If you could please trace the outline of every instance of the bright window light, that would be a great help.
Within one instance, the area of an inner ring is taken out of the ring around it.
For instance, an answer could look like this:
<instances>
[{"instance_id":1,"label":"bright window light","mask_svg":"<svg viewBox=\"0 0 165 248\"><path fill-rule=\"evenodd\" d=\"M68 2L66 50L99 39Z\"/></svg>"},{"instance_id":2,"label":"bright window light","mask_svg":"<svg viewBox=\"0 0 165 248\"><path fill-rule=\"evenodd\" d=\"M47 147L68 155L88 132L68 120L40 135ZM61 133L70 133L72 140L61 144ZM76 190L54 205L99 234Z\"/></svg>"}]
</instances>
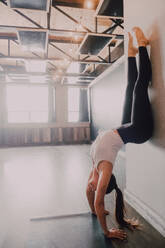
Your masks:
<instances>
[{"instance_id":1,"label":"bright window light","mask_svg":"<svg viewBox=\"0 0 165 248\"><path fill-rule=\"evenodd\" d=\"M31 61L26 61L25 66L26 64L26 71L29 72L46 72L46 61L30 60Z\"/></svg>"},{"instance_id":2,"label":"bright window light","mask_svg":"<svg viewBox=\"0 0 165 248\"><path fill-rule=\"evenodd\" d=\"M79 120L79 103L80 93L80 89L75 87L69 87L68 90L68 121L71 122L78 122Z\"/></svg>"},{"instance_id":3,"label":"bright window light","mask_svg":"<svg viewBox=\"0 0 165 248\"><path fill-rule=\"evenodd\" d=\"M85 7L89 9L92 9L94 6L94 4L92 0L86 0L85 3Z\"/></svg>"},{"instance_id":4,"label":"bright window light","mask_svg":"<svg viewBox=\"0 0 165 248\"><path fill-rule=\"evenodd\" d=\"M67 71L67 72L72 73L79 73L80 65L80 64L76 62L72 62L69 67Z\"/></svg>"},{"instance_id":5,"label":"bright window light","mask_svg":"<svg viewBox=\"0 0 165 248\"><path fill-rule=\"evenodd\" d=\"M80 64L76 62L72 62L69 67L67 71L69 73L79 73L80 69ZM77 82L77 78L75 77L69 77L67 80L67 82L73 84Z\"/></svg>"},{"instance_id":6,"label":"bright window light","mask_svg":"<svg viewBox=\"0 0 165 248\"><path fill-rule=\"evenodd\" d=\"M44 76L30 75L29 78L31 83L44 83L46 80L45 76Z\"/></svg>"},{"instance_id":7,"label":"bright window light","mask_svg":"<svg viewBox=\"0 0 165 248\"><path fill-rule=\"evenodd\" d=\"M7 104L8 122L11 123L20 123L39 122L48 122L48 86L24 86L12 85L8 85L7 88Z\"/></svg>"}]
</instances>

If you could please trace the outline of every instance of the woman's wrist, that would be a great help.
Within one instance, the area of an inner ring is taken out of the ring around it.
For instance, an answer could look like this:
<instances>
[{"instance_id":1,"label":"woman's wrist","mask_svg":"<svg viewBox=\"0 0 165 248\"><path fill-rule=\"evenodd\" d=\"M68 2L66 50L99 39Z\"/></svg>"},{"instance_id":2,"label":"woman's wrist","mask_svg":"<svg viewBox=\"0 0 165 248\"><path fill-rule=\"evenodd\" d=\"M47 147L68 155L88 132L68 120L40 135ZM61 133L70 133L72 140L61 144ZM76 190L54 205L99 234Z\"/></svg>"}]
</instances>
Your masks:
<instances>
[{"instance_id":1,"label":"woman's wrist","mask_svg":"<svg viewBox=\"0 0 165 248\"><path fill-rule=\"evenodd\" d=\"M95 211L96 210L92 211L93 216L94 215L97 215Z\"/></svg>"},{"instance_id":2,"label":"woman's wrist","mask_svg":"<svg viewBox=\"0 0 165 248\"><path fill-rule=\"evenodd\" d=\"M104 235L107 236L108 236L109 232L109 230L104 230Z\"/></svg>"}]
</instances>

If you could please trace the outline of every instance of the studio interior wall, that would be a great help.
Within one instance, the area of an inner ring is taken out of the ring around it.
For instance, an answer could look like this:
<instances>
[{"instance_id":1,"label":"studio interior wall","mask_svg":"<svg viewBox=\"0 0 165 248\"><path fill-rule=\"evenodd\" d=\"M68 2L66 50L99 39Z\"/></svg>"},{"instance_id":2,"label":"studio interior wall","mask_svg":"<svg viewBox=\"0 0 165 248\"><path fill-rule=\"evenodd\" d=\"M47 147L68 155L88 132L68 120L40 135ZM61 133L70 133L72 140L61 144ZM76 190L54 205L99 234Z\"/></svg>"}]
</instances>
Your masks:
<instances>
[{"instance_id":1,"label":"studio interior wall","mask_svg":"<svg viewBox=\"0 0 165 248\"><path fill-rule=\"evenodd\" d=\"M121 64L116 68L112 71L111 71L90 88L90 106L91 128L91 135L92 141L97 136L99 128L100 129L105 129L105 130L113 128L120 125L121 123L122 111L126 84L124 78L125 70L125 66L124 62Z\"/></svg>"},{"instance_id":2,"label":"studio interior wall","mask_svg":"<svg viewBox=\"0 0 165 248\"><path fill-rule=\"evenodd\" d=\"M146 35L150 40L151 47L150 51L150 55L152 66L152 84L150 88L150 97L152 105L154 117L154 134L152 139L144 144L138 145L128 144L126 148L126 174L127 182L126 186L125 197L130 204L134 207L161 233L165 236L165 189L164 185L165 171L165 34L165 4L164 0L141 0L137 1L133 0L125 0L124 8L125 16L125 31L131 31L133 26L140 26L144 31ZM127 42L124 43L127 47Z\"/></svg>"}]
</instances>

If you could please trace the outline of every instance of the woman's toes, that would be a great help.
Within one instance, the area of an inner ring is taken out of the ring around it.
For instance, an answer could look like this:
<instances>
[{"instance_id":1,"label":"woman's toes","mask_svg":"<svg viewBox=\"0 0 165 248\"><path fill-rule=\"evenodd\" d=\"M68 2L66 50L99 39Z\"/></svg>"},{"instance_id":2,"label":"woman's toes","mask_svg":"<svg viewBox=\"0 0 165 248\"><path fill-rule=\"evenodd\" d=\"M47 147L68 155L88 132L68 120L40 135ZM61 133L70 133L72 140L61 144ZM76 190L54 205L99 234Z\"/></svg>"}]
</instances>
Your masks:
<instances>
[{"instance_id":1,"label":"woman's toes","mask_svg":"<svg viewBox=\"0 0 165 248\"><path fill-rule=\"evenodd\" d=\"M138 27L134 27L133 30L135 33L137 40L139 46L145 46L149 44L149 41L145 36L142 30Z\"/></svg>"}]
</instances>

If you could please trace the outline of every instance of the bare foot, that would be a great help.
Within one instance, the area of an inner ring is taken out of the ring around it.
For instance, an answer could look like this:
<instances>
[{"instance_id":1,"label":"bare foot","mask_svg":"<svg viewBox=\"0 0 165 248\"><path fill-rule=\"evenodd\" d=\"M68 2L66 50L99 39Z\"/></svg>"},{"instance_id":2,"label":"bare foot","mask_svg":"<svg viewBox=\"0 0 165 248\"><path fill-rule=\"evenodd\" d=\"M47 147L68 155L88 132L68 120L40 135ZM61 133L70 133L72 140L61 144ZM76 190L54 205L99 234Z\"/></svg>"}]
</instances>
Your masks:
<instances>
[{"instance_id":1,"label":"bare foot","mask_svg":"<svg viewBox=\"0 0 165 248\"><path fill-rule=\"evenodd\" d=\"M128 56L130 57L132 57L136 56L137 52L138 52L138 50L133 44L133 38L131 34L130 33L129 31L128 33L129 37L128 48Z\"/></svg>"},{"instance_id":2,"label":"bare foot","mask_svg":"<svg viewBox=\"0 0 165 248\"><path fill-rule=\"evenodd\" d=\"M138 27L134 27L133 30L135 33L138 45L139 46L147 46L149 43L149 41L145 36L142 30Z\"/></svg>"}]
</instances>

